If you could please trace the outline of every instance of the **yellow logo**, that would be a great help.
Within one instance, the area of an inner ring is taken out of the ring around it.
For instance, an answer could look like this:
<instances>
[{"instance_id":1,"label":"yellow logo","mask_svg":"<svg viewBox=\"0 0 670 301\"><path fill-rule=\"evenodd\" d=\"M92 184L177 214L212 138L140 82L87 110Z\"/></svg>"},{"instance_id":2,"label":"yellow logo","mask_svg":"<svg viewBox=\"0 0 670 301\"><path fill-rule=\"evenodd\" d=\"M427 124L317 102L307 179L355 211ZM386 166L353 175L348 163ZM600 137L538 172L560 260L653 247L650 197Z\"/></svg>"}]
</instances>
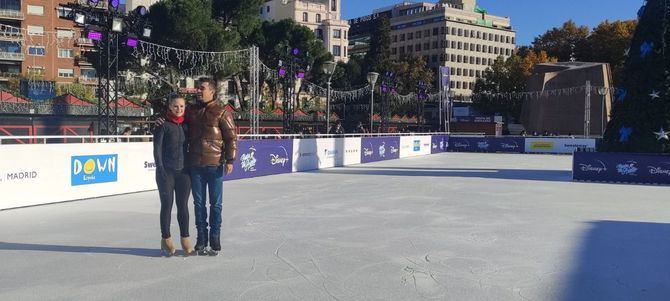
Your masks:
<instances>
[{"instance_id":1,"label":"yellow logo","mask_svg":"<svg viewBox=\"0 0 670 301\"><path fill-rule=\"evenodd\" d=\"M554 148L554 142L552 141L535 141L531 142L531 149L536 150L550 150Z\"/></svg>"},{"instance_id":2,"label":"yellow logo","mask_svg":"<svg viewBox=\"0 0 670 301\"><path fill-rule=\"evenodd\" d=\"M93 173L95 170L95 162L93 159L89 159L85 162L84 167L84 173L89 175Z\"/></svg>"}]
</instances>

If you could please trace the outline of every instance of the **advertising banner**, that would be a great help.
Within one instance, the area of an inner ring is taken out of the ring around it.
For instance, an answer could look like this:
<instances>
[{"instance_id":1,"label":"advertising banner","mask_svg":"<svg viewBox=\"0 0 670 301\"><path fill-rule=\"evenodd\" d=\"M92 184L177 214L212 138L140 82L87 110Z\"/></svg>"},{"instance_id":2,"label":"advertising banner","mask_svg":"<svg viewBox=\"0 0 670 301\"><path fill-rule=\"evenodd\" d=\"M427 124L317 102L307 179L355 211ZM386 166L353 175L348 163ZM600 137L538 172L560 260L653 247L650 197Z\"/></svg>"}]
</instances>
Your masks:
<instances>
[{"instance_id":1,"label":"advertising banner","mask_svg":"<svg viewBox=\"0 0 670 301\"><path fill-rule=\"evenodd\" d=\"M361 138L361 163L366 163L387 160L398 159L400 154L400 137L370 137L370 138Z\"/></svg>"},{"instance_id":2,"label":"advertising banner","mask_svg":"<svg viewBox=\"0 0 670 301\"><path fill-rule=\"evenodd\" d=\"M295 172L303 171L314 170L319 168L319 163L318 150L317 139L293 139L293 157L292 171Z\"/></svg>"},{"instance_id":3,"label":"advertising banner","mask_svg":"<svg viewBox=\"0 0 670 301\"><path fill-rule=\"evenodd\" d=\"M448 146L449 136L445 135L434 135L436 136L431 136L431 154L446 152Z\"/></svg>"},{"instance_id":4,"label":"advertising banner","mask_svg":"<svg viewBox=\"0 0 670 301\"><path fill-rule=\"evenodd\" d=\"M573 158L573 179L581 181L606 182L636 183L659 184L670 184L670 156L666 155L644 154L609 153L587 152L575 152Z\"/></svg>"},{"instance_id":5,"label":"advertising banner","mask_svg":"<svg viewBox=\"0 0 670 301\"><path fill-rule=\"evenodd\" d=\"M238 157L234 164L234 169L232 173L224 177L224 180L230 180L262 176L285 173L290 173L292 170L292 159L293 141L289 139L283 139L281 140L242 140L238 141Z\"/></svg>"},{"instance_id":6,"label":"advertising banner","mask_svg":"<svg viewBox=\"0 0 670 301\"><path fill-rule=\"evenodd\" d=\"M400 158L410 157L414 156L425 155L430 154L431 150L431 140L430 136L401 136L400 139Z\"/></svg>"},{"instance_id":7,"label":"advertising banner","mask_svg":"<svg viewBox=\"0 0 670 301\"><path fill-rule=\"evenodd\" d=\"M457 137L451 136L449 139L449 150L460 152L496 152L519 153L523 153L525 146L524 138L516 137Z\"/></svg>"},{"instance_id":8,"label":"advertising banner","mask_svg":"<svg viewBox=\"0 0 670 301\"><path fill-rule=\"evenodd\" d=\"M594 139L583 139L561 138L525 138L525 151L528 153L547 153L570 154L579 148L595 148L596 144Z\"/></svg>"},{"instance_id":9,"label":"advertising banner","mask_svg":"<svg viewBox=\"0 0 670 301\"><path fill-rule=\"evenodd\" d=\"M517 153L524 153L525 149L525 142L524 138L518 137L490 137L489 139L490 147L492 152Z\"/></svg>"}]
</instances>

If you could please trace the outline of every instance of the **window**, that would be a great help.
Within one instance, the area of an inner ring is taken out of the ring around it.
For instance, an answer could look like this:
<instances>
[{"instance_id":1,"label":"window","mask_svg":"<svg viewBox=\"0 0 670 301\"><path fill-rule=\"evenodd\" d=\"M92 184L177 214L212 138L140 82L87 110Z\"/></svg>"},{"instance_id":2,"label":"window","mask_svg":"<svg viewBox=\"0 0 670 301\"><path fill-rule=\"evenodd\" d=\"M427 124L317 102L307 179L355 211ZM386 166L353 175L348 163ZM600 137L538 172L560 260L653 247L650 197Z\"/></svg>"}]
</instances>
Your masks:
<instances>
[{"instance_id":1,"label":"window","mask_svg":"<svg viewBox=\"0 0 670 301\"><path fill-rule=\"evenodd\" d=\"M316 22L319 23L321 22L321 14L316 14Z\"/></svg>"},{"instance_id":2,"label":"window","mask_svg":"<svg viewBox=\"0 0 670 301\"><path fill-rule=\"evenodd\" d=\"M303 22L307 22L309 21L308 14L307 12L303 12L303 18L302 16Z\"/></svg>"},{"instance_id":3,"label":"window","mask_svg":"<svg viewBox=\"0 0 670 301\"><path fill-rule=\"evenodd\" d=\"M481 58L480 57L476 57L476 64L479 65L481 64Z\"/></svg>"},{"instance_id":4,"label":"window","mask_svg":"<svg viewBox=\"0 0 670 301\"><path fill-rule=\"evenodd\" d=\"M474 70L472 69L469 70L469 75L470 77L474 77Z\"/></svg>"},{"instance_id":5,"label":"window","mask_svg":"<svg viewBox=\"0 0 670 301\"><path fill-rule=\"evenodd\" d=\"M344 39L347 39L347 31L346 30L342 31L344 32Z\"/></svg>"},{"instance_id":6,"label":"window","mask_svg":"<svg viewBox=\"0 0 670 301\"><path fill-rule=\"evenodd\" d=\"M447 29L446 27L441 27L441 29L440 34L442 35L446 35Z\"/></svg>"},{"instance_id":7,"label":"window","mask_svg":"<svg viewBox=\"0 0 670 301\"><path fill-rule=\"evenodd\" d=\"M469 36L469 30L465 29L467 30L464 30L464 36L467 37Z\"/></svg>"},{"instance_id":8,"label":"window","mask_svg":"<svg viewBox=\"0 0 670 301\"><path fill-rule=\"evenodd\" d=\"M434 63L438 61L438 56L437 54L433 54L431 57L431 61Z\"/></svg>"},{"instance_id":9,"label":"window","mask_svg":"<svg viewBox=\"0 0 670 301\"><path fill-rule=\"evenodd\" d=\"M394 43L397 42L397 35L393 35L392 38L392 40Z\"/></svg>"},{"instance_id":10,"label":"window","mask_svg":"<svg viewBox=\"0 0 670 301\"><path fill-rule=\"evenodd\" d=\"M505 49L505 55L507 56L511 56L511 50L509 49Z\"/></svg>"},{"instance_id":11,"label":"window","mask_svg":"<svg viewBox=\"0 0 670 301\"><path fill-rule=\"evenodd\" d=\"M435 27L437 28L433 28L433 33L432 31L433 36L437 36L439 33L439 28Z\"/></svg>"},{"instance_id":12,"label":"window","mask_svg":"<svg viewBox=\"0 0 670 301\"><path fill-rule=\"evenodd\" d=\"M58 17L63 18L67 18L70 13L73 10L70 8L62 7L58 6L60 7L57 7L57 11Z\"/></svg>"},{"instance_id":13,"label":"window","mask_svg":"<svg viewBox=\"0 0 670 301\"><path fill-rule=\"evenodd\" d=\"M421 44L416 44L415 47L416 51L421 51Z\"/></svg>"},{"instance_id":14,"label":"window","mask_svg":"<svg viewBox=\"0 0 670 301\"><path fill-rule=\"evenodd\" d=\"M413 52L413 45L408 45L407 48L407 52L409 53Z\"/></svg>"},{"instance_id":15,"label":"window","mask_svg":"<svg viewBox=\"0 0 670 301\"><path fill-rule=\"evenodd\" d=\"M433 49L437 49L438 47L438 41L433 41L432 43L432 47Z\"/></svg>"},{"instance_id":16,"label":"window","mask_svg":"<svg viewBox=\"0 0 670 301\"><path fill-rule=\"evenodd\" d=\"M407 34L407 40L412 40L414 36L415 35L411 32Z\"/></svg>"},{"instance_id":17,"label":"window","mask_svg":"<svg viewBox=\"0 0 670 301\"><path fill-rule=\"evenodd\" d=\"M473 57L471 56L469 60L470 65L471 64L474 64L475 62L475 57Z\"/></svg>"},{"instance_id":18,"label":"window","mask_svg":"<svg viewBox=\"0 0 670 301\"><path fill-rule=\"evenodd\" d=\"M449 47L455 49L456 47L456 42L455 41L451 41L451 47Z\"/></svg>"},{"instance_id":19,"label":"window","mask_svg":"<svg viewBox=\"0 0 670 301\"><path fill-rule=\"evenodd\" d=\"M74 77L74 73L73 69L58 69L58 75L59 77L68 78L72 78Z\"/></svg>"},{"instance_id":20,"label":"window","mask_svg":"<svg viewBox=\"0 0 670 301\"><path fill-rule=\"evenodd\" d=\"M463 56L459 55L457 57L457 62L460 63L462 62L462 57ZM460 75L459 73L458 75Z\"/></svg>"},{"instance_id":21,"label":"window","mask_svg":"<svg viewBox=\"0 0 670 301\"><path fill-rule=\"evenodd\" d=\"M456 87L457 89L461 89L461 81L457 81L456 83Z\"/></svg>"},{"instance_id":22,"label":"window","mask_svg":"<svg viewBox=\"0 0 670 301\"><path fill-rule=\"evenodd\" d=\"M401 34L400 37L400 41L405 41L405 34Z\"/></svg>"},{"instance_id":23,"label":"window","mask_svg":"<svg viewBox=\"0 0 670 301\"><path fill-rule=\"evenodd\" d=\"M460 27L458 30L458 36L462 36L463 35L463 31Z\"/></svg>"},{"instance_id":24,"label":"window","mask_svg":"<svg viewBox=\"0 0 670 301\"><path fill-rule=\"evenodd\" d=\"M28 5L27 6L27 13L30 15L40 15L40 16L44 15L44 6Z\"/></svg>"},{"instance_id":25,"label":"window","mask_svg":"<svg viewBox=\"0 0 670 301\"><path fill-rule=\"evenodd\" d=\"M481 71L480 70L476 70L476 77L479 77L477 78L481 77Z\"/></svg>"},{"instance_id":26,"label":"window","mask_svg":"<svg viewBox=\"0 0 670 301\"><path fill-rule=\"evenodd\" d=\"M34 56L44 56L45 54L45 48L42 46L29 46L28 49L28 54Z\"/></svg>"},{"instance_id":27,"label":"window","mask_svg":"<svg viewBox=\"0 0 670 301\"><path fill-rule=\"evenodd\" d=\"M424 33L423 36L425 37L429 37L430 35L430 29L426 29L425 31L424 29Z\"/></svg>"},{"instance_id":28,"label":"window","mask_svg":"<svg viewBox=\"0 0 670 301\"><path fill-rule=\"evenodd\" d=\"M343 46L343 51L344 49L343 56L346 57L347 55L347 46Z\"/></svg>"},{"instance_id":29,"label":"window","mask_svg":"<svg viewBox=\"0 0 670 301\"><path fill-rule=\"evenodd\" d=\"M511 37L507 36L505 38L505 43L509 43L508 44L510 43L510 38Z\"/></svg>"},{"instance_id":30,"label":"window","mask_svg":"<svg viewBox=\"0 0 670 301\"><path fill-rule=\"evenodd\" d=\"M466 42L464 44L464 50L469 51L470 49L470 44Z\"/></svg>"},{"instance_id":31,"label":"window","mask_svg":"<svg viewBox=\"0 0 670 301\"><path fill-rule=\"evenodd\" d=\"M337 0L332 0L331 3L331 11L337 11Z\"/></svg>"},{"instance_id":32,"label":"window","mask_svg":"<svg viewBox=\"0 0 670 301\"><path fill-rule=\"evenodd\" d=\"M70 30L66 30L58 29L57 32L57 37L60 38L73 38L74 36L74 31Z\"/></svg>"},{"instance_id":33,"label":"window","mask_svg":"<svg viewBox=\"0 0 670 301\"><path fill-rule=\"evenodd\" d=\"M481 39L481 32L479 31L477 31L476 36L477 39Z\"/></svg>"},{"instance_id":34,"label":"window","mask_svg":"<svg viewBox=\"0 0 670 301\"><path fill-rule=\"evenodd\" d=\"M430 44L428 43L423 43L423 49L426 50L430 49Z\"/></svg>"},{"instance_id":35,"label":"window","mask_svg":"<svg viewBox=\"0 0 670 301\"><path fill-rule=\"evenodd\" d=\"M45 27L41 26L28 25L27 28L28 35L44 35L44 28Z\"/></svg>"},{"instance_id":36,"label":"window","mask_svg":"<svg viewBox=\"0 0 670 301\"><path fill-rule=\"evenodd\" d=\"M341 46L337 45L334 45L333 48L333 53L332 51L333 56L341 56Z\"/></svg>"},{"instance_id":37,"label":"window","mask_svg":"<svg viewBox=\"0 0 670 301\"><path fill-rule=\"evenodd\" d=\"M391 53L392 55L396 55L397 53L397 48L393 47L395 48L391 48Z\"/></svg>"},{"instance_id":38,"label":"window","mask_svg":"<svg viewBox=\"0 0 670 301\"><path fill-rule=\"evenodd\" d=\"M404 46L400 46L402 47L399 47L399 54L402 55L405 53L405 49Z\"/></svg>"},{"instance_id":39,"label":"window","mask_svg":"<svg viewBox=\"0 0 670 301\"><path fill-rule=\"evenodd\" d=\"M456 35L456 28L452 27L451 30L451 35Z\"/></svg>"},{"instance_id":40,"label":"window","mask_svg":"<svg viewBox=\"0 0 670 301\"><path fill-rule=\"evenodd\" d=\"M73 58L74 56L74 50L72 49L60 49L59 47L58 52L58 57L61 58Z\"/></svg>"},{"instance_id":41,"label":"window","mask_svg":"<svg viewBox=\"0 0 670 301\"><path fill-rule=\"evenodd\" d=\"M266 6L266 12L269 13L270 11L270 6Z\"/></svg>"},{"instance_id":42,"label":"window","mask_svg":"<svg viewBox=\"0 0 670 301\"><path fill-rule=\"evenodd\" d=\"M323 39L323 30L321 29L316 29L316 35L318 39Z\"/></svg>"},{"instance_id":43,"label":"window","mask_svg":"<svg viewBox=\"0 0 670 301\"><path fill-rule=\"evenodd\" d=\"M454 81L450 81L450 88L453 89L455 88L455 82Z\"/></svg>"},{"instance_id":44,"label":"window","mask_svg":"<svg viewBox=\"0 0 670 301\"><path fill-rule=\"evenodd\" d=\"M422 36L422 32L420 31L416 31L415 35L417 39L420 39Z\"/></svg>"},{"instance_id":45,"label":"window","mask_svg":"<svg viewBox=\"0 0 670 301\"><path fill-rule=\"evenodd\" d=\"M460 49L458 50L462 49L463 45L462 46L463 43L462 42L458 42L457 45L457 49Z\"/></svg>"},{"instance_id":46,"label":"window","mask_svg":"<svg viewBox=\"0 0 670 301\"><path fill-rule=\"evenodd\" d=\"M477 52L481 52L481 45L479 44L476 45L476 50Z\"/></svg>"},{"instance_id":47,"label":"window","mask_svg":"<svg viewBox=\"0 0 670 301\"><path fill-rule=\"evenodd\" d=\"M342 33L340 29L336 29L334 30L333 31L333 38L341 38L341 33Z\"/></svg>"},{"instance_id":48,"label":"window","mask_svg":"<svg viewBox=\"0 0 670 301\"><path fill-rule=\"evenodd\" d=\"M95 69L81 69L81 76L85 78L86 79L95 79L97 76Z\"/></svg>"}]
</instances>

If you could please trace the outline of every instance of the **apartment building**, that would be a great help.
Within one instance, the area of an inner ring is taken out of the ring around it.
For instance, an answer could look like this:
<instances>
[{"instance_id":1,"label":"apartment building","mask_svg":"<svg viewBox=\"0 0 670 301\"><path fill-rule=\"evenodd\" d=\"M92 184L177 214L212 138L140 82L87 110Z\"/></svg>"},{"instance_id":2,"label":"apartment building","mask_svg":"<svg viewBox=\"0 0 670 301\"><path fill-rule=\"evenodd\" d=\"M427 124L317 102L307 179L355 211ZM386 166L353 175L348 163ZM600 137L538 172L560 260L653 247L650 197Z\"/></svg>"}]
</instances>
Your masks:
<instances>
[{"instance_id":1,"label":"apartment building","mask_svg":"<svg viewBox=\"0 0 670 301\"><path fill-rule=\"evenodd\" d=\"M93 51L93 42L83 36L83 27L75 26L74 22L64 18L69 11L59 5L68 1L59 1L47 2L39 0L0 0L0 74L0 81L6 81L11 77L20 74L59 83L73 83L77 82L89 85L97 85L95 68L81 55L86 51Z\"/></svg>"},{"instance_id":2,"label":"apartment building","mask_svg":"<svg viewBox=\"0 0 670 301\"><path fill-rule=\"evenodd\" d=\"M324 47L334 56L336 61L342 61L346 62L348 59L348 47L349 43L348 36L349 26L347 20L341 20L341 0L267 0L261 8L260 15L263 20L277 21L285 19L293 19L299 24L307 27L313 30L318 38L323 40Z\"/></svg>"},{"instance_id":3,"label":"apartment building","mask_svg":"<svg viewBox=\"0 0 670 301\"><path fill-rule=\"evenodd\" d=\"M490 15L476 5L476 0L443 0L437 3L412 3L406 2L374 11L372 15L351 20L352 40L361 41L371 32L366 28L378 18L384 16L390 16L391 30L391 59L398 60L405 56L421 56L436 73L439 66L446 66L450 68L450 89L455 95L470 96L477 78L482 76L485 70L500 56L507 58L516 51L516 35L509 18Z\"/></svg>"}]
</instances>

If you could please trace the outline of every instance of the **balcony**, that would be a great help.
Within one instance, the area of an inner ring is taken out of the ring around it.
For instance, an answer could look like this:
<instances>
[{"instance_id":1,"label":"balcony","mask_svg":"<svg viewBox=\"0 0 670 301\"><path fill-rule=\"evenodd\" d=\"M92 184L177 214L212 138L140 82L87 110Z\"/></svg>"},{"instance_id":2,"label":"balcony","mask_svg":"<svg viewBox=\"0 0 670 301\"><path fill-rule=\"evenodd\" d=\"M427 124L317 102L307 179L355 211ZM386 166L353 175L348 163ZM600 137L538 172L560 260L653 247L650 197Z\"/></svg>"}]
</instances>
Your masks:
<instances>
[{"instance_id":1,"label":"balcony","mask_svg":"<svg viewBox=\"0 0 670 301\"><path fill-rule=\"evenodd\" d=\"M94 6L90 5L88 0L78 0L77 3L81 5L98 9L107 10L108 6L108 1L99 1L97 5Z\"/></svg>"},{"instance_id":2,"label":"balcony","mask_svg":"<svg viewBox=\"0 0 670 301\"><path fill-rule=\"evenodd\" d=\"M7 81L12 78L17 78L21 76L21 74L20 73L10 72L0 72L0 81Z\"/></svg>"},{"instance_id":3,"label":"balcony","mask_svg":"<svg viewBox=\"0 0 670 301\"><path fill-rule=\"evenodd\" d=\"M10 30L9 29L0 27L0 41L20 42L23 41L23 36L21 32L20 31Z\"/></svg>"},{"instance_id":4,"label":"balcony","mask_svg":"<svg viewBox=\"0 0 670 301\"><path fill-rule=\"evenodd\" d=\"M78 78L78 82L82 84L89 85L97 85L98 83L98 79L95 77L81 76Z\"/></svg>"},{"instance_id":5,"label":"balcony","mask_svg":"<svg viewBox=\"0 0 670 301\"><path fill-rule=\"evenodd\" d=\"M77 46L94 46L93 40L92 39L84 38L79 38L76 40Z\"/></svg>"},{"instance_id":6,"label":"balcony","mask_svg":"<svg viewBox=\"0 0 670 301\"><path fill-rule=\"evenodd\" d=\"M4 9L0 8L0 19L8 20L24 20L24 12L23 14L20 10L8 9Z\"/></svg>"},{"instance_id":7,"label":"balcony","mask_svg":"<svg viewBox=\"0 0 670 301\"><path fill-rule=\"evenodd\" d=\"M92 63L88 61L86 57L80 56L75 56L75 63L79 66L91 66L92 64Z\"/></svg>"},{"instance_id":8,"label":"balcony","mask_svg":"<svg viewBox=\"0 0 670 301\"><path fill-rule=\"evenodd\" d=\"M0 60L19 61L23 61L24 59L24 54L19 52L8 52L0 51Z\"/></svg>"}]
</instances>

